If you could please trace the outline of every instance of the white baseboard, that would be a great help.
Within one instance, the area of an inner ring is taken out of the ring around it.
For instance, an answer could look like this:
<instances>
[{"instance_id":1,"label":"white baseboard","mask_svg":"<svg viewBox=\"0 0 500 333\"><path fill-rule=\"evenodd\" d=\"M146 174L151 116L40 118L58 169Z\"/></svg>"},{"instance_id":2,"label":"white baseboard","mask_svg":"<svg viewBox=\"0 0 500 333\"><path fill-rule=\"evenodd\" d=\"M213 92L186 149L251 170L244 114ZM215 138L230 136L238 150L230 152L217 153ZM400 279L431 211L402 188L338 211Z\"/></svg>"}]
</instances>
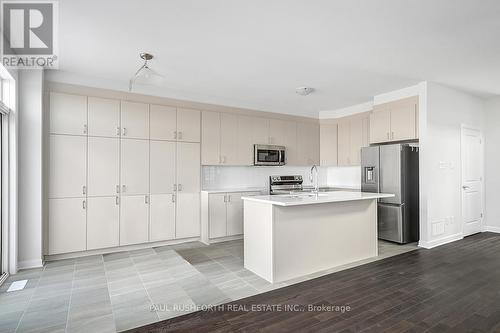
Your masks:
<instances>
[{"instance_id":1,"label":"white baseboard","mask_svg":"<svg viewBox=\"0 0 500 333\"><path fill-rule=\"evenodd\" d=\"M43 262L41 259L38 259L34 260L18 261L18 270L34 268L38 268L43 267Z\"/></svg>"},{"instance_id":2,"label":"white baseboard","mask_svg":"<svg viewBox=\"0 0 500 333\"><path fill-rule=\"evenodd\" d=\"M500 227L492 226L483 226L483 231L489 232L500 233Z\"/></svg>"},{"instance_id":3,"label":"white baseboard","mask_svg":"<svg viewBox=\"0 0 500 333\"><path fill-rule=\"evenodd\" d=\"M421 241L420 240L418 246L421 247L428 249L434 248L438 246L453 242L459 240L463 239L463 235L462 233L458 233L453 235L447 236L427 242Z\"/></svg>"}]
</instances>

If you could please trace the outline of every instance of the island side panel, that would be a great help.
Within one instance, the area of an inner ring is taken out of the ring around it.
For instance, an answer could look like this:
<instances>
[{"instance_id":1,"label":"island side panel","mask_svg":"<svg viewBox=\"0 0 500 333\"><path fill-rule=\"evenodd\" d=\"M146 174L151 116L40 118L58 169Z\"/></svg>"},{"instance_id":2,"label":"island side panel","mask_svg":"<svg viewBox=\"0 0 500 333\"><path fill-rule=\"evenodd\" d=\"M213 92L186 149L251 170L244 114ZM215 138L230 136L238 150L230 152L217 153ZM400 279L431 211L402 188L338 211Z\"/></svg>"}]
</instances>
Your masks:
<instances>
[{"instance_id":1,"label":"island side panel","mask_svg":"<svg viewBox=\"0 0 500 333\"><path fill-rule=\"evenodd\" d=\"M273 204L262 203L246 200L244 200L244 267L263 278L269 281L273 281Z\"/></svg>"},{"instance_id":2,"label":"island side panel","mask_svg":"<svg viewBox=\"0 0 500 333\"><path fill-rule=\"evenodd\" d=\"M350 263L360 260L377 256L378 252L377 235L377 207L376 199L333 203L327 203L298 206L283 207L275 206L274 229L275 273L274 282L279 282Z\"/></svg>"}]
</instances>

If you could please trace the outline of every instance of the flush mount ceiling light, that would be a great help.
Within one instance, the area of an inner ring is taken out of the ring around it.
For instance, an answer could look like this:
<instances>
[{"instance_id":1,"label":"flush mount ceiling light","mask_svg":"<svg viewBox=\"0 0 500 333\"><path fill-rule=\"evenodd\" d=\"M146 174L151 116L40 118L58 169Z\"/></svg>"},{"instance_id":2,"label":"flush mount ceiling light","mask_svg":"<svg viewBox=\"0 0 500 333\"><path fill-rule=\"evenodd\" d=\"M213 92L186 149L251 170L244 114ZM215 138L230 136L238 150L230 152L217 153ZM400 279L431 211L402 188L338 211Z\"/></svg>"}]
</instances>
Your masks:
<instances>
[{"instance_id":1,"label":"flush mount ceiling light","mask_svg":"<svg viewBox=\"0 0 500 333\"><path fill-rule=\"evenodd\" d=\"M299 87L295 89L296 93L302 96L306 96L310 94L314 91L314 88L308 87Z\"/></svg>"},{"instance_id":2,"label":"flush mount ceiling light","mask_svg":"<svg viewBox=\"0 0 500 333\"><path fill-rule=\"evenodd\" d=\"M155 71L150 68L148 64L148 61L153 59L153 55L149 53L140 53L140 58L144 60L144 64L138 69L134 75L129 81L129 91L132 91L133 84L138 84L153 85L161 83L163 81L164 77Z\"/></svg>"}]
</instances>

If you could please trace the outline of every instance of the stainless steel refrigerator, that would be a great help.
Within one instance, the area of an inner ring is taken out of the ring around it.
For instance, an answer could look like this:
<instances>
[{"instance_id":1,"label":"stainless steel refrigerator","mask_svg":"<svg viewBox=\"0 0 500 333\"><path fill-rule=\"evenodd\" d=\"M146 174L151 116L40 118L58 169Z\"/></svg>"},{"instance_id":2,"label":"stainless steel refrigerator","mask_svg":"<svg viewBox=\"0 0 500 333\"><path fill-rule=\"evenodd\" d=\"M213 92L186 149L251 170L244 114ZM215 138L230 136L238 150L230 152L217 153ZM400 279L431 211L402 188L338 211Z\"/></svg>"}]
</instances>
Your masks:
<instances>
[{"instance_id":1,"label":"stainless steel refrigerator","mask_svg":"<svg viewBox=\"0 0 500 333\"><path fill-rule=\"evenodd\" d=\"M407 144L394 144L388 145L365 147L361 149L361 165L362 191L367 192L387 193L396 194L391 198L383 198L378 200L378 238L403 244L418 241L419 237L419 181L418 148Z\"/></svg>"}]
</instances>

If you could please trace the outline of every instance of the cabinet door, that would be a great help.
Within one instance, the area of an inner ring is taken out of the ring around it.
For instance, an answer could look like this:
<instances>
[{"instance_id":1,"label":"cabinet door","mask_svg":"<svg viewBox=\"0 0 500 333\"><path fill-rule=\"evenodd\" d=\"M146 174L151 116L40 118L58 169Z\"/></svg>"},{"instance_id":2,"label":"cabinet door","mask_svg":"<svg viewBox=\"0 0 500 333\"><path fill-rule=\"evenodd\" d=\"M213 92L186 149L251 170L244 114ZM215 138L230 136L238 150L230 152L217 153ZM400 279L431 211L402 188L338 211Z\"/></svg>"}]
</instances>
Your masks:
<instances>
[{"instance_id":1,"label":"cabinet door","mask_svg":"<svg viewBox=\"0 0 500 333\"><path fill-rule=\"evenodd\" d=\"M221 126L220 113L216 112L211 112L206 111L202 112L201 135L201 161L202 165L218 165L221 161L220 147L221 141Z\"/></svg>"},{"instance_id":2,"label":"cabinet door","mask_svg":"<svg viewBox=\"0 0 500 333\"><path fill-rule=\"evenodd\" d=\"M227 236L239 235L243 234L243 206L242 193L229 193L227 203Z\"/></svg>"},{"instance_id":3,"label":"cabinet door","mask_svg":"<svg viewBox=\"0 0 500 333\"><path fill-rule=\"evenodd\" d=\"M200 192L194 193L178 192L176 199L177 200L176 211L176 238L178 239L190 237L200 237Z\"/></svg>"},{"instance_id":4,"label":"cabinet door","mask_svg":"<svg viewBox=\"0 0 500 333\"><path fill-rule=\"evenodd\" d=\"M200 144L196 143L177 143L177 178L178 190L179 192L198 193L200 192L200 177L201 179L200 171Z\"/></svg>"},{"instance_id":5,"label":"cabinet door","mask_svg":"<svg viewBox=\"0 0 500 333\"><path fill-rule=\"evenodd\" d=\"M67 198L63 199L49 199L49 221L48 225L49 231L48 239L49 245L49 254L59 254L86 250L86 202L84 198Z\"/></svg>"},{"instance_id":6,"label":"cabinet door","mask_svg":"<svg viewBox=\"0 0 500 333\"><path fill-rule=\"evenodd\" d=\"M50 134L57 134L86 135L87 133L87 97L85 96L51 92L50 95Z\"/></svg>"},{"instance_id":7,"label":"cabinet door","mask_svg":"<svg viewBox=\"0 0 500 333\"><path fill-rule=\"evenodd\" d=\"M151 195L150 202L150 241L158 241L174 239L175 237L175 193L170 194L155 194Z\"/></svg>"},{"instance_id":8,"label":"cabinet door","mask_svg":"<svg viewBox=\"0 0 500 333\"><path fill-rule=\"evenodd\" d=\"M119 246L119 196L113 196L109 197L98 197L88 198L87 211L87 250L88 250Z\"/></svg>"},{"instance_id":9,"label":"cabinet door","mask_svg":"<svg viewBox=\"0 0 500 333\"><path fill-rule=\"evenodd\" d=\"M292 121L273 119L269 120L269 140L270 144L277 145L281 145L286 147L286 154L287 164L293 165L297 163L296 159L297 151L297 126L296 122Z\"/></svg>"},{"instance_id":10,"label":"cabinet door","mask_svg":"<svg viewBox=\"0 0 500 333\"><path fill-rule=\"evenodd\" d=\"M225 193L218 194L209 194L209 201L208 205L209 213L209 238L215 238L227 236L226 202L227 194Z\"/></svg>"},{"instance_id":11,"label":"cabinet door","mask_svg":"<svg viewBox=\"0 0 500 333\"><path fill-rule=\"evenodd\" d=\"M308 165L319 164L320 153L319 142L319 124L306 122L299 122L297 125L297 149L298 159L299 165Z\"/></svg>"},{"instance_id":12,"label":"cabinet door","mask_svg":"<svg viewBox=\"0 0 500 333\"><path fill-rule=\"evenodd\" d=\"M225 165L238 165L238 116L236 115L225 113L221 113L220 145L221 163Z\"/></svg>"},{"instance_id":13,"label":"cabinet door","mask_svg":"<svg viewBox=\"0 0 500 333\"><path fill-rule=\"evenodd\" d=\"M385 142L390 141L390 137L391 119L390 111L383 106L379 108L375 105L374 110L370 116L370 143L374 143Z\"/></svg>"},{"instance_id":14,"label":"cabinet door","mask_svg":"<svg viewBox=\"0 0 500 333\"><path fill-rule=\"evenodd\" d=\"M59 135L50 135L50 151L49 198L78 197L86 196L87 178L87 137Z\"/></svg>"},{"instance_id":15,"label":"cabinet door","mask_svg":"<svg viewBox=\"0 0 500 333\"><path fill-rule=\"evenodd\" d=\"M195 142L200 142L200 117L201 119L200 111L196 110L188 109L177 109L177 137L178 141Z\"/></svg>"},{"instance_id":16,"label":"cabinet door","mask_svg":"<svg viewBox=\"0 0 500 333\"><path fill-rule=\"evenodd\" d=\"M146 140L121 139L121 191L124 195L145 194L149 193L149 141Z\"/></svg>"},{"instance_id":17,"label":"cabinet door","mask_svg":"<svg viewBox=\"0 0 500 333\"><path fill-rule=\"evenodd\" d=\"M125 101L121 101L121 132L122 137L126 138L143 139L149 139L149 106L148 104Z\"/></svg>"},{"instance_id":18,"label":"cabinet door","mask_svg":"<svg viewBox=\"0 0 500 333\"><path fill-rule=\"evenodd\" d=\"M88 196L112 196L120 192L119 186L120 182L119 176L120 164L120 139L116 138L92 137L88 137Z\"/></svg>"},{"instance_id":19,"label":"cabinet door","mask_svg":"<svg viewBox=\"0 0 500 333\"><path fill-rule=\"evenodd\" d=\"M176 108L167 106L157 105L150 105L150 138L153 140L176 140L177 113Z\"/></svg>"},{"instance_id":20,"label":"cabinet door","mask_svg":"<svg viewBox=\"0 0 500 333\"><path fill-rule=\"evenodd\" d=\"M120 136L120 101L118 100L109 99L93 97L88 97L88 132L89 136L118 137Z\"/></svg>"},{"instance_id":21,"label":"cabinet door","mask_svg":"<svg viewBox=\"0 0 500 333\"><path fill-rule=\"evenodd\" d=\"M361 148L363 145L363 118L352 118L350 121L350 142L349 165L354 166L360 165L361 159Z\"/></svg>"},{"instance_id":22,"label":"cabinet door","mask_svg":"<svg viewBox=\"0 0 500 333\"><path fill-rule=\"evenodd\" d=\"M253 165L254 151L254 144L267 144L269 139L268 137L269 133L269 123L268 119L264 118L245 116L238 116L238 165Z\"/></svg>"},{"instance_id":23,"label":"cabinet door","mask_svg":"<svg viewBox=\"0 0 500 333\"><path fill-rule=\"evenodd\" d=\"M127 245L148 242L149 231L149 210L148 195L141 195L139 196L121 196L120 213L120 245Z\"/></svg>"},{"instance_id":24,"label":"cabinet door","mask_svg":"<svg viewBox=\"0 0 500 333\"><path fill-rule=\"evenodd\" d=\"M416 138L416 127L415 123L416 111L416 104L408 104L404 105L399 105L395 107L391 108L391 140L396 141L414 139Z\"/></svg>"},{"instance_id":25,"label":"cabinet door","mask_svg":"<svg viewBox=\"0 0 500 333\"><path fill-rule=\"evenodd\" d=\"M350 139L351 141L350 128L350 123L349 119L343 119L338 121L338 166L346 166L350 165L350 160L351 146Z\"/></svg>"},{"instance_id":26,"label":"cabinet door","mask_svg":"<svg viewBox=\"0 0 500 333\"><path fill-rule=\"evenodd\" d=\"M337 149L338 149L337 134L337 124L324 123L320 125L320 166L337 166L337 158L338 154Z\"/></svg>"},{"instance_id":27,"label":"cabinet door","mask_svg":"<svg viewBox=\"0 0 500 333\"><path fill-rule=\"evenodd\" d=\"M176 143L167 141L156 141L150 140L150 190L152 194L162 194L173 193L176 182Z\"/></svg>"}]
</instances>

